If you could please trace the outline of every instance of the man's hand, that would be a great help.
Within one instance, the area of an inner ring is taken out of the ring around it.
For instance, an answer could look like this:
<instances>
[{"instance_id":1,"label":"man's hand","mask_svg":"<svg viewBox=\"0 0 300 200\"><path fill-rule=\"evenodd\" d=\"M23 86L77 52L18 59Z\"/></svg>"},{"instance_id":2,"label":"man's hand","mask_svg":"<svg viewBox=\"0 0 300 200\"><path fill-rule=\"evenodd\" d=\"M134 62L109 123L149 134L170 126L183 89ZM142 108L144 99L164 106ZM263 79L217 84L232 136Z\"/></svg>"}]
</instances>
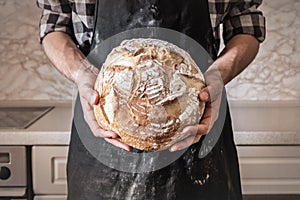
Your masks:
<instances>
[{"instance_id":1,"label":"man's hand","mask_svg":"<svg viewBox=\"0 0 300 200\"><path fill-rule=\"evenodd\" d=\"M170 151L174 151L181 150L188 147L193 144L198 142L202 135L208 134L217 118L218 118L220 105L222 96L222 91L224 86L219 72L216 66L212 65L209 69L204 75L206 80L207 87L204 88L200 91L199 96L200 101L205 102L206 104L204 112L200 122L198 125L185 127L183 130L184 139L178 142L171 146Z\"/></svg>"},{"instance_id":2,"label":"man's hand","mask_svg":"<svg viewBox=\"0 0 300 200\"><path fill-rule=\"evenodd\" d=\"M203 117L199 125L195 126L186 127L183 131L186 135L186 139L182 140L175 144L169 150L173 151L179 150L187 147L194 143L198 142L200 140L201 136L207 134L214 123L218 117L219 111L222 95L222 91L225 85L229 82L246 68L251 62L255 57L257 53L259 48L259 44L258 40L254 37L250 35L244 34L239 34L233 37L232 37L214 63L205 73L205 77L207 85L207 88L203 89L200 95L200 100L207 102L205 112ZM207 96L207 93L210 99L206 101L203 97ZM203 94L203 90L210 91Z\"/></svg>"},{"instance_id":3,"label":"man's hand","mask_svg":"<svg viewBox=\"0 0 300 200\"><path fill-rule=\"evenodd\" d=\"M43 40L43 45L45 52L50 60L59 71L66 77L70 80L76 83L78 89L85 120L89 126L93 134L97 137L102 137L108 142L116 146L124 149L130 151L131 147L120 142L116 139L119 137L116 133L109 131L104 130L100 128L95 118L93 111L93 106L98 103L99 99L99 94L94 89L94 84L98 74L99 70L88 62L82 52L78 48L68 34L61 32L52 32L47 34Z\"/></svg>"},{"instance_id":4,"label":"man's hand","mask_svg":"<svg viewBox=\"0 0 300 200\"><path fill-rule=\"evenodd\" d=\"M117 140L120 137L115 133L111 131L107 131L100 128L96 120L94 113L93 106L99 103L99 96L98 91L94 90L94 86L99 70L95 67L86 61L84 61L82 66L77 74L77 78L74 80L77 85L85 120L92 132L95 136L103 138L108 142L120 148L130 151L131 147Z\"/></svg>"}]
</instances>

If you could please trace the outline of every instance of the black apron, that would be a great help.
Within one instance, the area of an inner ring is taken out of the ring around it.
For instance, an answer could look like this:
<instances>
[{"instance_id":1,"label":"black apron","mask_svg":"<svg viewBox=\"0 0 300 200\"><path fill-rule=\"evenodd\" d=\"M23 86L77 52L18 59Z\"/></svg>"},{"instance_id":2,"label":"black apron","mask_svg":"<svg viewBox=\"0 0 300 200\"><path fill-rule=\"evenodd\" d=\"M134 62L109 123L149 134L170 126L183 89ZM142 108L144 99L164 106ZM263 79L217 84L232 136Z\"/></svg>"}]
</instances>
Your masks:
<instances>
[{"instance_id":1,"label":"black apron","mask_svg":"<svg viewBox=\"0 0 300 200\"><path fill-rule=\"evenodd\" d=\"M82 141L73 122L69 152L67 169L68 187L68 199L73 200L91 200L95 199L106 200L120 200L124 199L133 200L176 200L193 200L224 199L231 200L242 199L241 192L239 169L236 149L233 140L233 135L230 116L228 109L227 110L225 120L221 135L216 142L213 148L205 158L200 158L199 155L203 139L199 142L191 146L177 159L166 167L153 171L142 173L133 173L120 171L109 167L98 161L86 148ZM96 5L94 34L92 48L100 44L108 38L123 31L136 28L149 27L161 27L178 31L185 34L200 43L214 60L217 56L217 52L213 47L214 41L208 9L208 4L207 0L133 0L119 0L115 2L110 0L99 0ZM139 152L139 150L134 149L134 151ZM121 155L123 150L119 150Z\"/></svg>"}]
</instances>

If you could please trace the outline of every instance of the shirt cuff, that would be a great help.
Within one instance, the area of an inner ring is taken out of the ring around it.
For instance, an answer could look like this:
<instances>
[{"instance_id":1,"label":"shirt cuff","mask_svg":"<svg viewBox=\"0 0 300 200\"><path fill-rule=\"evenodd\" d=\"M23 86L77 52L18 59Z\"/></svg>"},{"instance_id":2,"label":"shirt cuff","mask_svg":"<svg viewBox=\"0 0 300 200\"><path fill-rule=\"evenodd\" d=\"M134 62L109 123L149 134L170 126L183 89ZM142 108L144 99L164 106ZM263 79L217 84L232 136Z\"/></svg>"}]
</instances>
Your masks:
<instances>
[{"instance_id":1,"label":"shirt cuff","mask_svg":"<svg viewBox=\"0 0 300 200\"><path fill-rule=\"evenodd\" d=\"M48 33L55 32L63 32L71 36L72 34L72 29L70 23L70 13L58 13L47 10L43 10L43 13L40 22L39 31L39 35L40 41L41 43L43 39Z\"/></svg>"},{"instance_id":2,"label":"shirt cuff","mask_svg":"<svg viewBox=\"0 0 300 200\"><path fill-rule=\"evenodd\" d=\"M265 38L266 33L265 28L265 18L263 15L259 14L248 14L244 15L241 15L237 17L233 17L229 20L225 20L223 23L223 29L224 27L223 33L224 43L227 44L227 43L230 39L236 35L241 34L246 34L254 36L259 42L263 42Z\"/></svg>"}]
</instances>

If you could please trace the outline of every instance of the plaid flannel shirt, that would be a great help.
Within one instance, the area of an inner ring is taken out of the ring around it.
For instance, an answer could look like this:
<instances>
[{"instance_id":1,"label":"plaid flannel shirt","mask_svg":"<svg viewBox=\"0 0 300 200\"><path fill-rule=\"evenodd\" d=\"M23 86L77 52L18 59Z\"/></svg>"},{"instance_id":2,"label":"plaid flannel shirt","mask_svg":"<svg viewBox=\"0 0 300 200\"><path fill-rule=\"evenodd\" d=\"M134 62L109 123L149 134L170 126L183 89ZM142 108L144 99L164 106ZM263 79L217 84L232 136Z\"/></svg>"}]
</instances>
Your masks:
<instances>
[{"instance_id":1,"label":"plaid flannel shirt","mask_svg":"<svg viewBox=\"0 0 300 200\"><path fill-rule=\"evenodd\" d=\"M89 47L91 43L93 32L95 4L96 0L37 0L37 4L42 10L42 14L40 22L40 36L41 42L45 35L51 32L56 31L64 32L70 35L78 45L85 49ZM262 2L262 0L208 0L210 16L213 32L216 43L215 42L214 47L218 52L220 41L220 25L223 24L223 37L225 45L233 36L239 34L248 34L254 36L260 43L265 39L265 19L261 12L257 8Z\"/></svg>"}]
</instances>

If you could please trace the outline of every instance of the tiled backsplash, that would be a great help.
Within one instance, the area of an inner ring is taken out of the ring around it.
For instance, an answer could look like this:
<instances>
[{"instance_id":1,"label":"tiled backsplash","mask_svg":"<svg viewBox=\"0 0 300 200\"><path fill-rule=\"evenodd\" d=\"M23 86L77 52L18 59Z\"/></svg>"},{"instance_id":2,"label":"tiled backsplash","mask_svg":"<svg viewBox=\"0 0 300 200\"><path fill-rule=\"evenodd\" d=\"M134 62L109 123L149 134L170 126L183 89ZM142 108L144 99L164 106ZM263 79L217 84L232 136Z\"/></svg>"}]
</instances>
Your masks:
<instances>
[{"instance_id":1,"label":"tiled backsplash","mask_svg":"<svg viewBox=\"0 0 300 200\"><path fill-rule=\"evenodd\" d=\"M36 6L35 0L0 0L0 21L1 25L0 38L0 83L0 100L48 100L52 101L71 100L74 94L74 88L73 84L61 75L52 67L44 54L41 46L38 41L38 23L40 15L40 11ZM254 62L239 76L235 79L227 86L228 96L230 100L300 100L300 55L300 23L299 19L300 11L300 1L296 0L265 0L261 8L267 18L267 39L261 46L259 54Z\"/></svg>"}]
</instances>

